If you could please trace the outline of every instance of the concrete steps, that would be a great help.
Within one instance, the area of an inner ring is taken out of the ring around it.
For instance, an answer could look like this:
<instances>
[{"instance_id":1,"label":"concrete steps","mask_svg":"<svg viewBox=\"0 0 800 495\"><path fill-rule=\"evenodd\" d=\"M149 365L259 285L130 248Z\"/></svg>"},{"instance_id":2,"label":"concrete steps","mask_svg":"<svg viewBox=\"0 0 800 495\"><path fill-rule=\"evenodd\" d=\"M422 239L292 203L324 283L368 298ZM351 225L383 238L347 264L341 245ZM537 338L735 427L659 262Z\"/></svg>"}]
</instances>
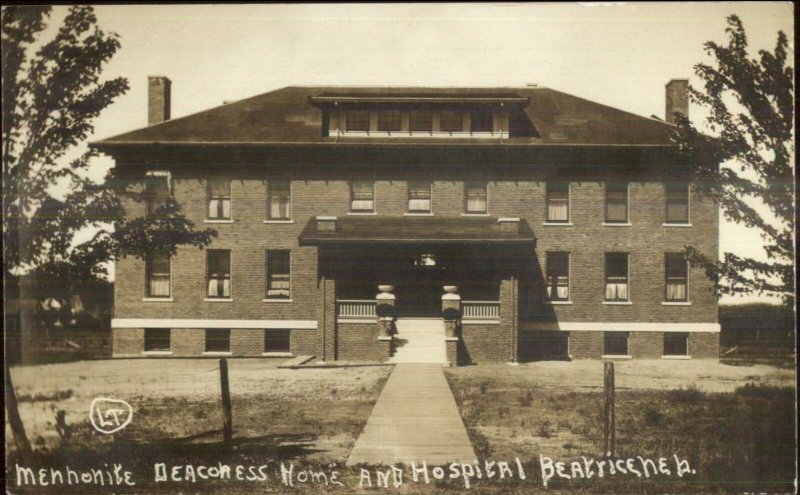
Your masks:
<instances>
[{"instance_id":1,"label":"concrete steps","mask_svg":"<svg viewBox=\"0 0 800 495\"><path fill-rule=\"evenodd\" d=\"M447 364L446 354L445 331L444 321L440 318L397 318L396 323L397 334L395 336L395 354L388 362L393 363L436 363Z\"/></svg>"}]
</instances>

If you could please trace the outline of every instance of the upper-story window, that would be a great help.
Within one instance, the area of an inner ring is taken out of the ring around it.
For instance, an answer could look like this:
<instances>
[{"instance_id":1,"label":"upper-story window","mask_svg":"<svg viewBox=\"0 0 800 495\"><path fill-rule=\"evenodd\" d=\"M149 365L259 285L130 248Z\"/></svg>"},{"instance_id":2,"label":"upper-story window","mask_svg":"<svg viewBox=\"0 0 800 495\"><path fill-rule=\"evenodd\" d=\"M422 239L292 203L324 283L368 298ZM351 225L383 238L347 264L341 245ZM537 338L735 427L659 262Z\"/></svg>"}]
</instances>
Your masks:
<instances>
[{"instance_id":1,"label":"upper-story window","mask_svg":"<svg viewBox=\"0 0 800 495\"><path fill-rule=\"evenodd\" d=\"M453 111L442 111L440 115L440 130L446 132L459 132L463 131L463 115L461 112Z\"/></svg>"},{"instance_id":2,"label":"upper-story window","mask_svg":"<svg viewBox=\"0 0 800 495\"><path fill-rule=\"evenodd\" d=\"M408 213L430 213L431 209L431 189L432 185L430 181L412 180L414 181L408 181Z\"/></svg>"},{"instance_id":3,"label":"upper-story window","mask_svg":"<svg viewBox=\"0 0 800 495\"><path fill-rule=\"evenodd\" d=\"M546 271L547 295L549 300L554 301L568 301L570 297L569 272L569 252L546 252Z\"/></svg>"},{"instance_id":4,"label":"upper-story window","mask_svg":"<svg viewBox=\"0 0 800 495\"><path fill-rule=\"evenodd\" d=\"M688 266L687 261L683 253L665 253L665 300L669 302L684 302L688 301Z\"/></svg>"},{"instance_id":5,"label":"upper-story window","mask_svg":"<svg viewBox=\"0 0 800 495\"><path fill-rule=\"evenodd\" d=\"M213 220L227 220L231 219L231 179L224 179L216 178L209 180L207 192L207 218Z\"/></svg>"},{"instance_id":6,"label":"upper-story window","mask_svg":"<svg viewBox=\"0 0 800 495\"><path fill-rule=\"evenodd\" d=\"M350 193L350 211L356 213L372 213L375 211L374 204L374 181L370 180L353 180L350 185L351 188Z\"/></svg>"},{"instance_id":7,"label":"upper-story window","mask_svg":"<svg viewBox=\"0 0 800 495\"><path fill-rule=\"evenodd\" d=\"M146 179L144 192L145 202L145 211L147 216L152 216L157 210L165 205L170 193L170 176L169 172L149 172Z\"/></svg>"},{"instance_id":8,"label":"upper-story window","mask_svg":"<svg viewBox=\"0 0 800 495\"><path fill-rule=\"evenodd\" d=\"M432 112L428 111L411 111L409 114L409 131L414 132L432 132L432 123L433 119Z\"/></svg>"},{"instance_id":9,"label":"upper-story window","mask_svg":"<svg viewBox=\"0 0 800 495\"><path fill-rule=\"evenodd\" d=\"M171 294L171 283L170 256L167 254L154 253L146 258L145 264L146 282L146 297L151 298L169 298Z\"/></svg>"},{"instance_id":10,"label":"upper-story window","mask_svg":"<svg viewBox=\"0 0 800 495\"><path fill-rule=\"evenodd\" d=\"M489 111L476 111L471 113L470 124L470 128L471 132L492 132L494 129L494 123L493 114Z\"/></svg>"},{"instance_id":11,"label":"upper-story window","mask_svg":"<svg viewBox=\"0 0 800 495\"><path fill-rule=\"evenodd\" d=\"M624 183L608 182L606 186L605 219L606 223L627 223L629 218L628 211L628 184Z\"/></svg>"},{"instance_id":12,"label":"upper-story window","mask_svg":"<svg viewBox=\"0 0 800 495\"><path fill-rule=\"evenodd\" d=\"M400 111L388 110L386 111L378 111L378 130L381 131L397 132L401 130L402 120Z\"/></svg>"},{"instance_id":13,"label":"upper-story window","mask_svg":"<svg viewBox=\"0 0 800 495\"><path fill-rule=\"evenodd\" d=\"M268 212L267 216L268 220L291 220L291 182L288 180L269 180L267 186L267 204Z\"/></svg>"},{"instance_id":14,"label":"upper-story window","mask_svg":"<svg viewBox=\"0 0 800 495\"><path fill-rule=\"evenodd\" d=\"M346 127L347 131L370 131L370 111L348 111L346 114Z\"/></svg>"},{"instance_id":15,"label":"upper-story window","mask_svg":"<svg viewBox=\"0 0 800 495\"><path fill-rule=\"evenodd\" d=\"M665 183L666 203L666 223L673 224L684 224L689 223L689 191L688 184L684 183Z\"/></svg>"},{"instance_id":16,"label":"upper-story window","mask_svg":"<svg viewBox=\"0 0 800 495\"><path fill-rule=\"evenodd\" d=\"M487 182L483 181L469 181L464 183L464 191L465 213L472 214L484 214L488 212L487 187Z\"/></svg>"},{"instance_id":17,"label":"upper-story window","mask_svg":"<svg viewBox=\"0 0 800 495\"><path fill-rule=\"evenodd\" d=\"M565 223L569 222L569 183L562 182L556 183L547 183L546 188L547 216L547 222L561 222Z\"/></svg>"},{"instance_id":18,"label":"upper-story window","mask_svg":"<svg viewBox=\"0 0 800 495\"><path fill-rule=\"evenodd\" d=\"M207 298L231 298L231 275L230 250L207 250Z\"/></svg>"},{"instance_id":19,"label":"upper-story window","mask_svg":"<svg viewBox=\"0 0 800 495\"><path fill-rule=\"evenodd\" d=\"M605 298L606 301L629 301L628 260L628 253L605 253L605 277L606 281Z\"/></svg>"}]
</instances>

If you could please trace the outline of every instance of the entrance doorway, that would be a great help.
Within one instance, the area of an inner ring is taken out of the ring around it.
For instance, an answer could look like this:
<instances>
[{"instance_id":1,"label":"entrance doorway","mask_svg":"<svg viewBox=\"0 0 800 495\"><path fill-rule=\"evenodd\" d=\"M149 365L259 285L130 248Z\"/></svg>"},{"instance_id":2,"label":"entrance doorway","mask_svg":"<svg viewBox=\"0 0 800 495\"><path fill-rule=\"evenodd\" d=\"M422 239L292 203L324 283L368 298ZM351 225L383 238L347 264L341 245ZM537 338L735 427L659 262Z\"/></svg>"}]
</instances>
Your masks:
<instances>
[{"instance_id":1,"label":"entrance doorway","mask_svg":"<svg viewBox=\"0 0 800 495\"><path fill-rule=\"evenodd\" d=\"M447 283L444 276L446 269L441 258L433 254L423 253L411 257L397 276L395 289L396 297L396 308L398 316L415 317L441 317L441 296L443 292L442 286Z\"/></svg>"}]
</instances>

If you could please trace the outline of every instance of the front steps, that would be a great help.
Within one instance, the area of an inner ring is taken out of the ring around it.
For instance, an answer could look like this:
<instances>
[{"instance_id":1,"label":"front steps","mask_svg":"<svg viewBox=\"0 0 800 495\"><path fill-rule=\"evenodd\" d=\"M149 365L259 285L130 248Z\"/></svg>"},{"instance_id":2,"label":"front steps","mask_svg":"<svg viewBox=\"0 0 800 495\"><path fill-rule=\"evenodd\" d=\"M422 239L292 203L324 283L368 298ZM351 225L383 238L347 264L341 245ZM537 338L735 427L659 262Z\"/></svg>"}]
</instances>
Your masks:
<instances>
[{"instance_id":1,"label":"front steps","mask_svg":"<svg viewBox=\"0 0 800 495\"><path fill-rule=\"evenodd\" d=\"M389 359L388 363L428 363L447 364L444 321L440 318L398 318L395 322L397 333L394 337L395 351L394 355Z\"/></svg>"}]
</instances>

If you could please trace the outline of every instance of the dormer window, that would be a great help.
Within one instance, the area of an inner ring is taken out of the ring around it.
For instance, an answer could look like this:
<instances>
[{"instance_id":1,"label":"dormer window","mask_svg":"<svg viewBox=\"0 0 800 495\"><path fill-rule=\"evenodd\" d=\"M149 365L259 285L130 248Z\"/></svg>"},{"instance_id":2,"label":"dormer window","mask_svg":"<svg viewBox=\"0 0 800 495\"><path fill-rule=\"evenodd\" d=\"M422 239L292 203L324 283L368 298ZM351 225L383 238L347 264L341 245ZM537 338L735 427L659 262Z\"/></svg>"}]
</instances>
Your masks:
<instances>
[{"instance_id":1,"label":"dormer window","mask_svg":"<svg viewBox=\"0 0 800 495\"><path fill-rule=\"evenodd\" d=\"M411 111L409 114L409 132L432 132L432 126L433 116L431 111Z\"/></svg>"},{"instance_id":2,"label":"dormer window","mask_svg":"<svg viewBox=\"0 0 800 495\"><path fill-rule=\"evenodd\" d=\"M349 111L346 115L346 127L347 131L370 131L370 111Z\"/></svg>"},{"instance_id":3,"label":"dormer window","mask_svg":"<svg viewBox=\"0 0 800 495\"><path fill-rule=\"evenodd\" d=\"M440 118L440 130L446 132L459 132L463 131L463 115L461 112L453 111L442 111Z\"/></svg>"},{"instance_id":4,"label":"dormer window","mask_svg":"<svg viewBox=\"0 0 800 495\"><path fill-rule=\"evenodd\" d=\"M400 111L378 111L378 131L399 132L401 129L402 120Z\"/></svg>"}]
</instances>

